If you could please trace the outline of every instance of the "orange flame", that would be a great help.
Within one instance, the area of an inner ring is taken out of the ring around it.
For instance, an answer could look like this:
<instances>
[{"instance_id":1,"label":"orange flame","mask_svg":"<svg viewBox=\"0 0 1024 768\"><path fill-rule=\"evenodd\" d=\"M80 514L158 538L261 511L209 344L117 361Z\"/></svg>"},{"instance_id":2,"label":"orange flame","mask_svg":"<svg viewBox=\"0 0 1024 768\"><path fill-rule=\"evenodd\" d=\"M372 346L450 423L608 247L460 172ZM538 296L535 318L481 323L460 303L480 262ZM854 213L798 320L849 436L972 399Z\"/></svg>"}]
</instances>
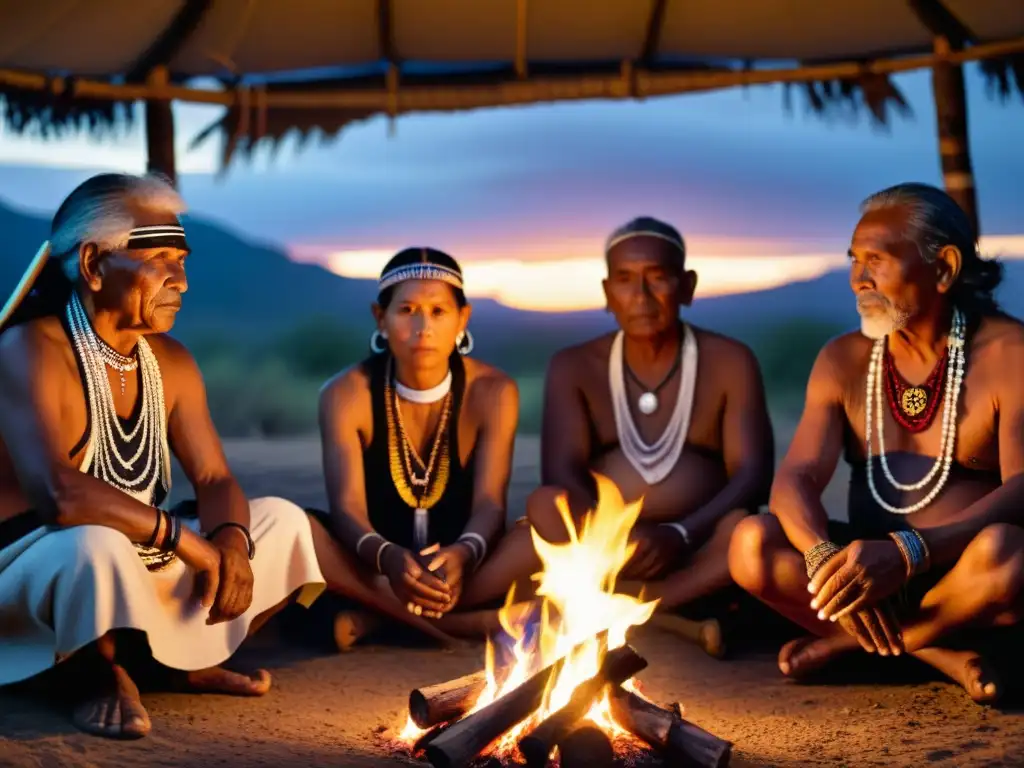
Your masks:
<instances>
[{"instance_id":1,"label":"orange flame","mask_svg":"<svg viewBox=\"0 0 1024 768\"><path fill-rule=\"evenodd\" d=\"M577 532L565 497L557 500L558 511L569 535L568 543L552 544L531 530L534 545L543 569L533 576L541 602L539 626L532 644L528 638L530 604L516 604L514 586L498 616L502 627L512 641L511 663L498 671L495 648L489 640L486 650L487 686L471 711L475 712L522 684L537 672L565 656L561 669L551 678L540 708L490 746L488 754L511 756L517 752L517 741L569 701L577 686L598 673L605 651L625 645L627 629L648 622L658 603L615 592L616 579L637 548L628 537L641 511L642 500L626 505L616 485L601 475L595 475L598 493L597 507L585 515ZM607 692L593 706L586 717L613 738L628 736L612 717ZM425 733L409 720L401 736L409 742ZM600 647L597 635L607 631L607 648ZM630 680L625 687L637 690Z\"/></svg>"}]
</instances>

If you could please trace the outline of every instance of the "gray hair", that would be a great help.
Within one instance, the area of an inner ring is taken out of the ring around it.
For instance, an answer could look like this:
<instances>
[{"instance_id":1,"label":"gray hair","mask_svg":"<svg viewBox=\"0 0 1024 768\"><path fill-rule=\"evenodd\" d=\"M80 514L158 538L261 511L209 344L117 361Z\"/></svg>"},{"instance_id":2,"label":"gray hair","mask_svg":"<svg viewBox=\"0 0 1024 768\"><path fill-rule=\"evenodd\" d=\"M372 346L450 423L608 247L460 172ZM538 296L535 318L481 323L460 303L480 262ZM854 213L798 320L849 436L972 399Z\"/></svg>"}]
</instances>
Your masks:
<instances>
[{"instance_id":1,"label":"gray hair","mask_svg":"<svg viewBox=\"0 0 1024 768\"><path fill-rule=\"evenodd\" d=\"M165 178L157 175L140 176L110 173L91 177L71 192L58 209L51 224L50 245L55 258L59 259L65 276L73 283L77 280L79 269L79 250L82 244L92 242L105 251L125 247L130 232L135 225L132 209L137 209L177 216L187 209L181 196Z\"/></svg>"},{"instance_id":2,"label":"gray hair","mask_svg":"<svg viewBox=\"0 0 1024 768\"><path fill-rule=\"evenodd\" d=\"M964 311L988 314L1000 311L993 295L1002 280L1004 266L996 260L980 258L974 227L966 213L951 196L939 188L924 183L908 182L889 187L867 197L860 206L862 213L898 208L906 212L906 229L903 235L916 245L922 258L929 262L934 262L942 248L951 245L957 248L961 255L961 271L950 293L952 301Z\"/></svg>"}]
</instances>

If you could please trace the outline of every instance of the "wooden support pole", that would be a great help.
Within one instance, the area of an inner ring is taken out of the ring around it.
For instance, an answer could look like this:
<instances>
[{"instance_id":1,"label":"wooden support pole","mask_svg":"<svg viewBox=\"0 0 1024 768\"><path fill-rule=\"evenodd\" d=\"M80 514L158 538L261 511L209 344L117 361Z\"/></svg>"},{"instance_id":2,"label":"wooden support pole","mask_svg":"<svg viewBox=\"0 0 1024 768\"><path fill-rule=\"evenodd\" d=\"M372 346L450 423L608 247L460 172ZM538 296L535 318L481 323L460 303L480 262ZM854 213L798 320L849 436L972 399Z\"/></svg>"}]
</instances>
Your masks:
<instances>
[{"instance_id":1,"label":"wooden support pole","mask_svg":"<svg viewBox=\"0 0 1024 768\"><path fill-rule=\"evenodd\" d=\"M939 146L944 185L947 192L966 212L973 225L976 237L980 236L980 225L969 145L966 93L962 66L948 58L952 51L950 40L940 36L935 39L935 52L937 60L932 69L932 88L936 111Z\"/></svg>"},{"instance_id":2,"label":"wooden support pole","mask_svg":"<svg viewBox=\"0 0 1024 768\"><path fill-rule=\"evenodd\" d=\"M528 0L517 0L516 11L516 36L514 65L516 74L519 79L524 79L528 76L527 53L528 19Z\"/></svg>"},{"instance_id":3,"label":"wooden support pole","mask_svg":"<svg viewBox=\"0 0 1024 768\"><path fill-rule=\"evenodd\" d=\"M147 172L161 174L177 187L175 147L175 130L173 112L173 101L150 99L145 102L145 115L147 158ZM148 76L147 83L150 87L159 89L167 86L168 76L166 67L157 67Z\"/></svg>"}]
</instances>

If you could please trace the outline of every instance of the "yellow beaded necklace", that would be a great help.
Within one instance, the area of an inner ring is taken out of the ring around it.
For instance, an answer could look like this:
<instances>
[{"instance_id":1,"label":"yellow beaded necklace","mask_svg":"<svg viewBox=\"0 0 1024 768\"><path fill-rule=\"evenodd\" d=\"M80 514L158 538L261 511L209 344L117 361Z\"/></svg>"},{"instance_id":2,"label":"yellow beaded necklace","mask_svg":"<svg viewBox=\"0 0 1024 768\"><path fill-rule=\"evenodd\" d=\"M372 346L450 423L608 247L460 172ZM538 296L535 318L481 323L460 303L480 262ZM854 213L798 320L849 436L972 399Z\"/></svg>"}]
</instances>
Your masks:
<instances>
[{"instance_id":1,"label":"yellow beaded necklace","mask_svg":"<svg viewBox=\"0 0 1024 768\"><path fill-rule=\"evenodd\" d=\"M404 502L415 510L414 534L418 548L427 545L427 511L435 506L444 494L448 481L450 469L448 426L452 405L452 392L445 396L429 457L425 464L409 440L402 419L398 396L391 384L392 357L387 360L385 379L385 407L390 474L397 491ZM413 467L414 461L420 471Z\"/></svg>"}]
</instances>

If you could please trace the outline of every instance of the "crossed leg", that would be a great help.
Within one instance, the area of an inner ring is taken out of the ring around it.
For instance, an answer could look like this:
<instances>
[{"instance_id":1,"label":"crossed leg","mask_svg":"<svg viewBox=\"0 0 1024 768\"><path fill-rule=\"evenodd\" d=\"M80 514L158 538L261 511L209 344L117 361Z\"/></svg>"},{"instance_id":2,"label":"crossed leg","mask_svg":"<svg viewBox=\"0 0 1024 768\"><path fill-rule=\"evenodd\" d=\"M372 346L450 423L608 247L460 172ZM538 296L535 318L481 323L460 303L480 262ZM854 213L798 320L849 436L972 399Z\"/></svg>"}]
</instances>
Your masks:
<instances>
[{"instance_id":1,"label":"crossed leg","mask_svg":"<svg viewBox=\"0 0 1024 768\"><path fill-rule=\"evenodd\" d=\"M1010 626L1021 619L1021 590L1024 585L1024 528L999 524L985 527L965 549L955 566L926 594L917 610L904 622L903 635L906 650L960 684L976 702L993 702L1001 695L998 679L981 655L973 650L957 651L941 647L940 640L959 628ZM802 556L792 547L776 517L765 514L742 521L737 527L728 553L732 579L757 598L812 633L812 637L796 639L783 647L778 657L782 673L797 678L809 675L840 655L860 650L859 642L834 623L819 621L809 605L808 581Z\"/></svg>"}]
</instances>

